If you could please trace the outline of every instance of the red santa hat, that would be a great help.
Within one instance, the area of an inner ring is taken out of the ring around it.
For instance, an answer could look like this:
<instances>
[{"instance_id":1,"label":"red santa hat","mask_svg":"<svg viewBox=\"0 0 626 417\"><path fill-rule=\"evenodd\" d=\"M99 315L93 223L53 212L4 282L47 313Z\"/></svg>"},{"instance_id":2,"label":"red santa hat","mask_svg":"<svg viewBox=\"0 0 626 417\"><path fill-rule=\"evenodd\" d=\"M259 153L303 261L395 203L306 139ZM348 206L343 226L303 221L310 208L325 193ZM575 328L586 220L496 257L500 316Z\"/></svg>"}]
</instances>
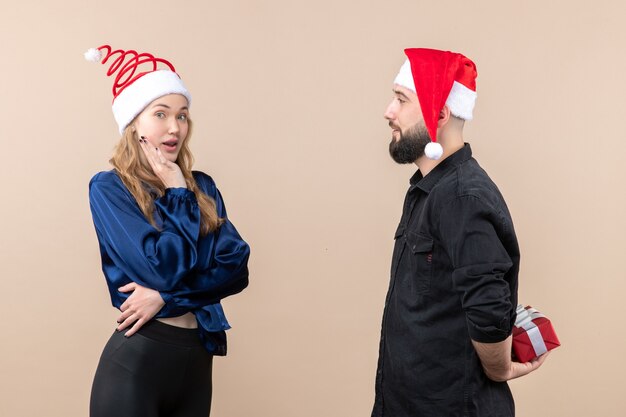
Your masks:
<instances>
[{"instance_id":1,"label":"red santa hat","mask_svg":"<svg viewBox=\"0 0 626 417\"><path fill-rule=\"evenodd\" d=\"M437 126L440 112L446 104L453 115L465 120L471 120L476 97L476 82L477 72L475 64L468 58L461 54L452 52L421 48L410 48L404 50L408 58L402 66L393 83L414 91L417 95L426 127L431 138L431 142L425 147L425 155L431 159L439 159L443 153L443 149L440 144L436 142Z\"/></svg>"},{"instance_id":2,"label":"red santa hat","mask_svg":"<svg viewBox=\"0 0 626 417\"><path fill-rule=\"evenodd\" d=\"M97 48L90 48L84 55L86 60L106 64L108 60L112 59L106 76L115 75L113 86L113 101L112 110L121 135L131 121L152 101L167 94L180 94L186 97L189 105L191 104L191 96L171 63L164 59L156 57L148 53L138 53L133 50L126 51L119 49L113 51L109 45L104 45ZM167 68L158 68L160 63Z\"/></svg>"}]
</instances>

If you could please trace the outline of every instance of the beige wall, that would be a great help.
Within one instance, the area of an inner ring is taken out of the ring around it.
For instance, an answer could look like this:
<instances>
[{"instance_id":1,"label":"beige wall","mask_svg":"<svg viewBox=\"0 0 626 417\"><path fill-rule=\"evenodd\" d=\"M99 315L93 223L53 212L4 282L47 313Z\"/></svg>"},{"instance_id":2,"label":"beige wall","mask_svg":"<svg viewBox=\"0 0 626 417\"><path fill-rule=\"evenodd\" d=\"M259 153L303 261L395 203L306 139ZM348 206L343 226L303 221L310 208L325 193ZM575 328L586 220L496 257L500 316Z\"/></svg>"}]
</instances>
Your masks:
<instances>
[{"instance_id":1,"label":"beige wall","mask_svg":"<svg viewBox=\"0 0 626 417\"><path fill-rule=\"evenodd\" d=\"M266 416L276 417L367 416L371 410L380 324L387 284L393 232L399 218L402 200L413 168L396 166L387 155L389 130L381 115L390 97L391 82L403 60L403 47L422 46L462 51L477 63L479 97L474 119L465 130L478 159L498 183L513 213L523 254L520 301L540 308L552 318L563 344L537 374L512 382L519 416L623 416L626 405L624 386L626 335L623 322L625 226L625 158L624 7L620 1L541 0L485 2L417 1L161 1L2 1L0 20L0 124L3 195L1 207L0 416L86 416L91 379L101 350L117 317L108 300L87 200L87 182L96 171L104 169L117 136L110 108L110 82L102 67L84 62L82 51L103 43L157 53L173 61L194 95L196 168L212 173L224 195L232 219L252 246L251 287L224 303L232 325L229 356L215 360L214 416L223 417Z\"/></svg>"}]
</instances>

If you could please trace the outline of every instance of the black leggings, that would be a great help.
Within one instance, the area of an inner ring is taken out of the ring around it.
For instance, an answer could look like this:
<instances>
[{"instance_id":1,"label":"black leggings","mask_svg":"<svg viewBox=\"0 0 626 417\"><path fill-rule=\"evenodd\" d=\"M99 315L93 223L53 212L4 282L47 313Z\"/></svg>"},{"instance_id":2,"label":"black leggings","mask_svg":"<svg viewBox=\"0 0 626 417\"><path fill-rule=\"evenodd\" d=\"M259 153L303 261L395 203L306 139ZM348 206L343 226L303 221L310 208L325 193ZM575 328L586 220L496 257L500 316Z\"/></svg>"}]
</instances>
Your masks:
<instances>
[{"instance_id":1,"label":"black leggings","mask_svg":"<svg viewBox=\"0 0 626 417\"><path fill-rule=\"evenodd\" d=\"M210 412L212 388L212 355L206 351L201 343L197 330L180 328L152 320L144 325L139 331L129 338L124 337L124 332L114 332L104 349L95 375L91 394L90 417L208 417Z\"/></svg>"}]
</instances>

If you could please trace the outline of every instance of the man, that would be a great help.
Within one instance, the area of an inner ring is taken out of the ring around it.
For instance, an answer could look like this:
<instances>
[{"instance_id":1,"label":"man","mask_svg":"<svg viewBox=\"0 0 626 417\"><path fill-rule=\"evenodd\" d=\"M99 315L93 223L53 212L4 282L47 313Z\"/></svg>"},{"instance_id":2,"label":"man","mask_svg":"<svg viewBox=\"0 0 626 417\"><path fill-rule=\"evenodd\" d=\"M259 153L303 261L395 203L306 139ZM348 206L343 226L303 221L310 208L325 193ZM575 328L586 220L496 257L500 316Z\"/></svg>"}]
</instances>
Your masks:
<instances>
[{"instance_id":1,"label":"man","mask_svg":"<svg viewBox=\"0 0 626 417\"><path fill-rule=\"evenodd\" d=\"M384 115L393 131L389 148L392 158L400 164L415 163L419 169L411 178L400 223L396 231L390 282L383 318L373 417L424 416L429 417L476 416L514 416L514 402L506 381L532 372L542 364L546 355L526 364L511 361L511 334L517 302L517 279L519 263L519 250L510 214L498 189L472 156L471 148L463 139L464 122L471 119L476 95L476 67L472 61L461 54L427 49L406 49L407 59L394 82L393 98Z\"/></svg>"}]
</instances>

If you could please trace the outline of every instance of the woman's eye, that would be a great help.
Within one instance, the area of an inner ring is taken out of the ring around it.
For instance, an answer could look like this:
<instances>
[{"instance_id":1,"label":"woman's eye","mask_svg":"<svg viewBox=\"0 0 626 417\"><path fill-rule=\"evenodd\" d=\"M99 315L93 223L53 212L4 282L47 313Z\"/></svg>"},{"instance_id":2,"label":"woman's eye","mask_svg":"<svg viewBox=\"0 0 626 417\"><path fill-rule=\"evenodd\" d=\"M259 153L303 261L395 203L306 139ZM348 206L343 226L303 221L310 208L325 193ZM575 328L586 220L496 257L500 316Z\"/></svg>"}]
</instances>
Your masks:
<instances>
[{"instance_id":1,"label":"woman's eye","mask_svg":"<svg viewBox=\"0 0 626 417\"><path fill-rule=\"evenodd\" d=\"M182 121L186 121L187 120L187 116L186 114L182 114L178 116L178 119Z\"/></svg>"},{"instance_id":2,"label":"woman's eye","mask_svg":"<svg viewBox=\"0 0 626 417\"><path fill-rule=\"evenodd\" d=\"M161 119L165 118L165 114L162 112L159 112L155 113L155 115L156 117Z\"/></svg>"}]
</instances>

